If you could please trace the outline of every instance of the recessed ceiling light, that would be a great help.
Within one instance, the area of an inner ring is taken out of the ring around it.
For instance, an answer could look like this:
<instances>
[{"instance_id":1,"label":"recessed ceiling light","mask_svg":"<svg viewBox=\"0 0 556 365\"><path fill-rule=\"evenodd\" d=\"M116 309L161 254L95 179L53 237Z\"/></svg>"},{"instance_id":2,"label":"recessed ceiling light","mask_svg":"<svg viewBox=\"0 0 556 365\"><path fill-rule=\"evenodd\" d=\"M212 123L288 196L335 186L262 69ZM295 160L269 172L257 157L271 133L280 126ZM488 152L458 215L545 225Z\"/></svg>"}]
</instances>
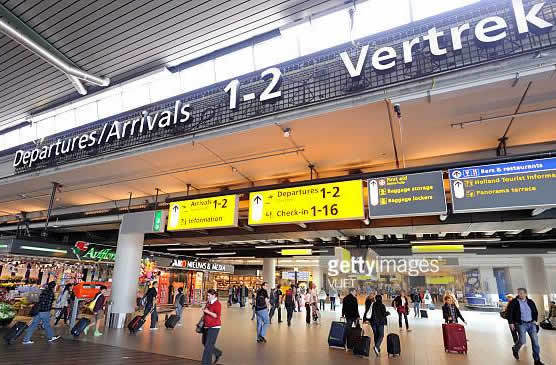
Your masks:
<instances>
[{"instance_id":1,"label":"recessed ceiling light","mask_svg":"<svg viewBox=\"0 0 556 365\"><path fill-rule=\"evenodd\" d=\"M219 252L214 252L212 253L198 253L195 255L202 256L226 256L235 255L238 253L234 252L223 252L217 253Z\"/></svg>"},{"instance_id":2,"label":"recessed ceiling light","mask_svg":"<svg viewBox=\"0 0 556 365\"><path fill-rule=\"evenodd\" d=\"M189 247L185 248L167 248L168 251L207 251L213 249L210 247Z\"/></svg>"}]
</instances>

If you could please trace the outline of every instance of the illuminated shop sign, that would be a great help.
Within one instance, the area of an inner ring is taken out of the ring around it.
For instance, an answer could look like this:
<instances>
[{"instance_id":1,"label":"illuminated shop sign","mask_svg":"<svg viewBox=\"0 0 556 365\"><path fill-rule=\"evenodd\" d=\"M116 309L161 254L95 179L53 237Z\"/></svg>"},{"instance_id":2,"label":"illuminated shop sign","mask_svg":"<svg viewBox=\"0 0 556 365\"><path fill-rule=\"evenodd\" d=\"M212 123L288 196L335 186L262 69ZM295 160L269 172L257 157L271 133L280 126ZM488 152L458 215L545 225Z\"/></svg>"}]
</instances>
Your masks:
<instances>
[{"instance_id":1,"label":"illuminated shop sign","mask_svg":"<svg viewBox=\"0 0 556 365\"><path fill-rule=\"evenodd\" d=\"M220 272L227 273L234 273L234 265L216 263L212 262L195 261L187 260L180 260L176 259L172 261L172 267L176 267L193 270L200 271Z\"/></svg>"},{"instance_id":2,"label":"illuminated shop sign","mask_svg":"<svg viewBox=\"0 0 556 365\"><path fill-rule=\"evenodd\" d=\"M477 166L449 170L453 211L457 213L491 210L516 209L556 206L556 158L532 160Z\"/></svg>"},{"instance_id":3,"label":"illuminated shop sign","mask_svg":"<svg viewBox=\"0 0 556 365\"><path fill-rule=\"evenodd\" d=\"M79 260L107 261L115 261L116 255L115 249L107 248L102 248L96 247L92 244L82 241L77 241L73 248L73 252Z\"/></svg>"},{"instance_id":4,"label":"illuminated shop sign","mask_svg":"<svg viewBox=\"0 0 556 365\"><path fill-rule=\"evenodd\" d=\"M435 17L427 20L427 28L423 28L422 22L411 23L394 32L376 34L360 40L358 46L344 45L286 62L280 65L178 96L172 99L121 115L115 120L91 123L87 132L69 131L65 137L47 137L36 147L16 151L13 164L17 173L64 164L78 160L179 137L190 135L241 122L350 96L371 91L375 89L510 57L554 46L556 37L551 15L556 7L553 3L535 3L529 0L510 0L486 6L481 2L468 9L460 9L457 17ZM535 31L548 33L541 37L526 36ZM173 68L173 72L180 71L179 65ZM483 16L477 20L478 10ZM493 51L485 51L485 47L491 47ZM458 23L448 23L456 19Z\"/></svg>"}]
</instances>

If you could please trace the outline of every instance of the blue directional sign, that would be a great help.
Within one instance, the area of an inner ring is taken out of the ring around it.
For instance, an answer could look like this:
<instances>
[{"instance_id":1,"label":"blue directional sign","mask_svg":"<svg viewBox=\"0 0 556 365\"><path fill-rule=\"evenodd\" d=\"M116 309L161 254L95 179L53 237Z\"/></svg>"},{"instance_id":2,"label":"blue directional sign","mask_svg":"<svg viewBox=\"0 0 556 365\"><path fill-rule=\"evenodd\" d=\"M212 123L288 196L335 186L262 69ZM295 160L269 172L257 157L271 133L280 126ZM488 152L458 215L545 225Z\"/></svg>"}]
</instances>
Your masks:
<instances>
[{"instance_id":1,"label":"blue directional sign","mask_svg":"<svg viewBox=\"0 0 556 365\"><path fill-rule=\"evenodd\" d=\"M452 204L454 213L485 211L490 210L506 210L556 206L556 158L541 159L468 167L448 170L451 187Z\"/></svg>"}]
</instances>

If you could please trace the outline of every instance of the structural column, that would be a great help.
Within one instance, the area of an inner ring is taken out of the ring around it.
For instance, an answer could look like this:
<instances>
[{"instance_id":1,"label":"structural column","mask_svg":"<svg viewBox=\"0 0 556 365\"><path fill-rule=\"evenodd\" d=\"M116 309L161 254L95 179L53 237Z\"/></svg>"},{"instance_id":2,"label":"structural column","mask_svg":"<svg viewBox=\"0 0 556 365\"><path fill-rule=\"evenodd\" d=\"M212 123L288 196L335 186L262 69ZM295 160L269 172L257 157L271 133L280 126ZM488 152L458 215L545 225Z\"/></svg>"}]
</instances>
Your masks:
<instances>
[{"instance_id":1,"label":"structural column","mask_svg":"<svg viewBox=\"0 0 556 365\"><path fill-rule=\"evenodd\" d=\"M276 265L277 259L275 258L264 258L263 261L263 281L267 282L270 288L272 288L276 286L275 278L276 270Z\"/></svg>"},{"instance_id":2,"label":"structural column","mask_svg":"<svg viewBox=\"0 0 556 365\"><path fill-rule=\"evenodd\" d=\"M548 309L548 292L549 294L548 282L546 274L546 270L543 257L523 257L523 270L525 278L526 288L528 292L528 297L534 301L539 311L539 320L542 320L545 316Z\"/></svg>"},{"instance_id":3,"label":"structural column","mask_svg":"<svg viewBox=\"0 0 556 365\"><path fill-rule=\"evenodd\" d=\"M313 268L313 275L312 275L314 287L315 285L317 292L317 295L321 288L323 288L322 283L322 271L320 266L318 266Z\"/></svg>"},{"instance_id":4,"label":"structural column","mask_svg":"<svg viewBox=\"0 0 556 365\"><path fill-rule=\"evenodd\" d=\"M487 304L494 304L499 302L498 288L496 279L494 275L493 267L480 267L479 270L480 271L479 276L480 274L481 287L487 298Z\"/></svg>"}]
</instances>

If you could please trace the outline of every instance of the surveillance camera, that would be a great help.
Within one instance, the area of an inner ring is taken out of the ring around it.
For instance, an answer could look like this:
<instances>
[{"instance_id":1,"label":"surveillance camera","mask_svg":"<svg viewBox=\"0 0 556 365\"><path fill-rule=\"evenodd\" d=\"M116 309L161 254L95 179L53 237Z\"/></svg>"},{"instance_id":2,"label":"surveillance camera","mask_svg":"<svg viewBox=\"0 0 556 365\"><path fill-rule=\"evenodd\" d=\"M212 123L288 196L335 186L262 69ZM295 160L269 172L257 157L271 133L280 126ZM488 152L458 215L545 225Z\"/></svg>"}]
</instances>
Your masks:
<instances>
[{"instance_id":1,"label":"surveillance camera","mask_svg":"<svg viewBox=\"0 0 556 365\"><path fill-rule=\"evenodd\" d=\"M394 110L396 113L399 119L400 116L401 118L401 109L400 104L394 104Z\"/></svg>"}]
</instances>

